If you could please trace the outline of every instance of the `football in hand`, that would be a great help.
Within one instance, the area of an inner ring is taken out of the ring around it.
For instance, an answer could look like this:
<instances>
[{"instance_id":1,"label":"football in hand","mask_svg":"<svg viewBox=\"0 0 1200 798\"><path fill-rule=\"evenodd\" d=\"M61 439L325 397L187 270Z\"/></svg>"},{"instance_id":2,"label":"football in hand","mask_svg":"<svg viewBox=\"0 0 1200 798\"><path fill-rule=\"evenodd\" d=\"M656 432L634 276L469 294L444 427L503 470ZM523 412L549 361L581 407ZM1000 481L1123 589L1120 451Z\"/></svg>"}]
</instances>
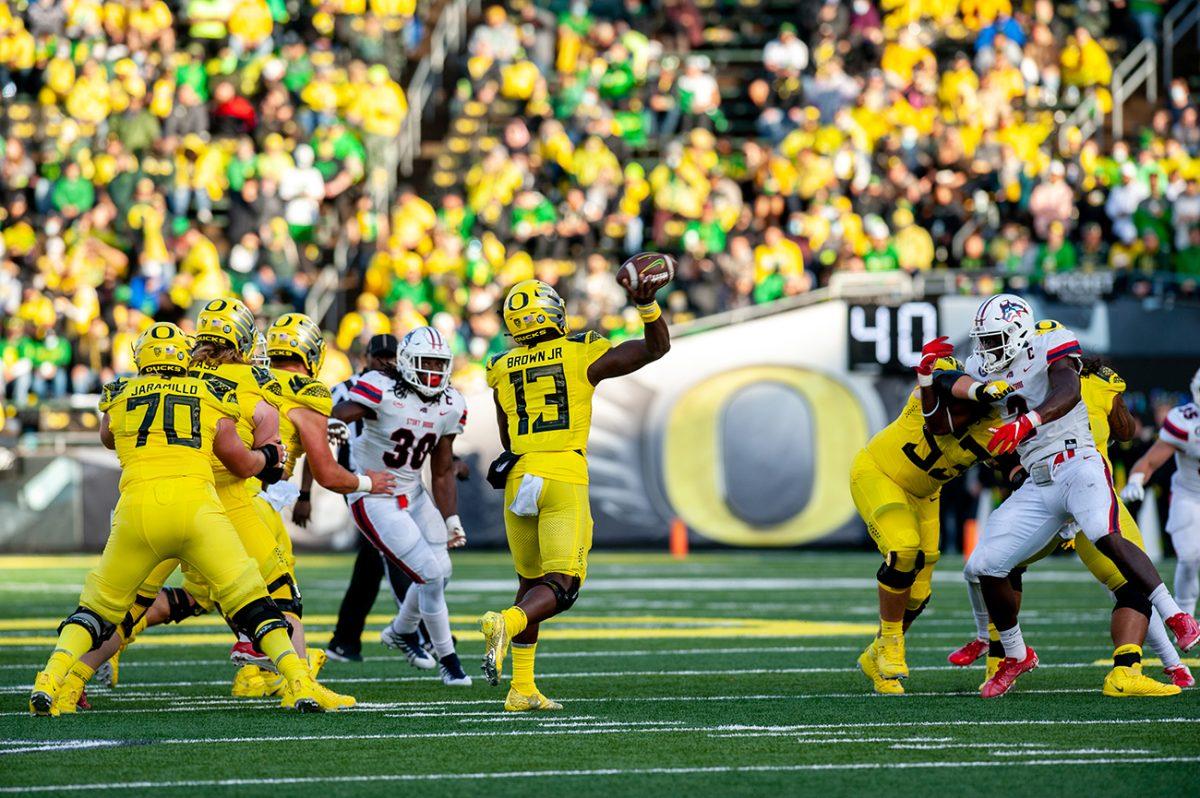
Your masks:
<instances>
[{"instance_id":1,"label":"football in hand","mask_svg":"<svg viewBox=\"0 0 1200 798\"><path fill-rule=\"evenodd\" d=\"M630 258L620 268L616 277L617 281L627 292L645 294L663 287L673 279L675 274L675 261L670 255L645 251Z\"/></svg>"}]
</instances>

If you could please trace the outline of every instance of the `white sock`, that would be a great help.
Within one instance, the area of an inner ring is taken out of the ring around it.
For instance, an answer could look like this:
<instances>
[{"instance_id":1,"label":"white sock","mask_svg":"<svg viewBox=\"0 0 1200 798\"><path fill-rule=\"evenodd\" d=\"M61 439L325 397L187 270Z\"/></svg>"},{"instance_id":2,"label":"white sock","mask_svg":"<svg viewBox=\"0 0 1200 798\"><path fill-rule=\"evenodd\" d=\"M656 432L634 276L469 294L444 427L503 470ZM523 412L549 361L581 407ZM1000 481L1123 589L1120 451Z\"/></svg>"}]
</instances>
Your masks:
<instances>
[{"instance_id":1,"label":"white sock","mask_svg":"<svg viewBox=\"0 0 1200 798\"><path fill-rule=\"evenodd\" d=\"M1191 560L1179 559L1176 568L1174 582L1174 589L1177 601L1182 610L1190 614L1194 614L1198 596L1200 596L1200 560Z\"/></svg>"},{"instance_id":2,"label":"white sock","mask_svg":"<svg viewBox=\"0 0 1200 798\"><path fill-rule=\"evenodd\" d=\"M1162 618L1168 619L1182 612L1182 610L1179 605L1172 596L1165 584L1161 584L1148 596L1151 602Z\"/></svg>"},{"instance_id":3,"label":"white sock","mask_svg":"<svg viewBox=\"0 0 1200 798\"><path fill-rule=\"evenodd\" d=\"M977 640L989 640L989 617L980 584L967 581L968 594L976 624Z\"/></svg>"},{"instance_id":4,"label":"white sock","mask_svg":"<svg viewBox=\"0 0 1200 798\"><path fill-rule=\"evenodd\" d=\"M1181 660L1180 656L1170 639L1161 618L1156 610L1152 610L1145 641L1147 645L1153 650L1162 662L1164 667L1173 667L1180 664Z\"/></svg>"},{"instance_id":5,"label":"white sock","mask_svg":"<svg viewBox=\"0 0 1200 798\"><path fill-rule=\"evenodd\" d=\"M1007 630L999 630L999 635L1004 648L1006 657L1014 658L1019 662L1023 661L1027 656L1027 649L1018 623L1011 628Z\"/></svg>"},{"instance_id":6,"label":"white sock","mask_svg":"<svg viewBox=\"0 0 1200 798\"><path fill-rule=\"evenodd\" d=\"M449 615L444 593L445 579L436 579L428 583L416 586L421 615L432 644L439 659L455 652L449 619Z\"/></svg>"},{"instance_id":7,"label":"white sock","mask_svg":"<svg viewBox=\"0 0 1200 798\"><path fill-rule=\"evenodd\" d=\"M413 584L406 593L397 614L392 622L392 627L395 632L403 634L416 633L421 616L419 608L417 591L419 586Z\"/></svg>"}]
</instances>

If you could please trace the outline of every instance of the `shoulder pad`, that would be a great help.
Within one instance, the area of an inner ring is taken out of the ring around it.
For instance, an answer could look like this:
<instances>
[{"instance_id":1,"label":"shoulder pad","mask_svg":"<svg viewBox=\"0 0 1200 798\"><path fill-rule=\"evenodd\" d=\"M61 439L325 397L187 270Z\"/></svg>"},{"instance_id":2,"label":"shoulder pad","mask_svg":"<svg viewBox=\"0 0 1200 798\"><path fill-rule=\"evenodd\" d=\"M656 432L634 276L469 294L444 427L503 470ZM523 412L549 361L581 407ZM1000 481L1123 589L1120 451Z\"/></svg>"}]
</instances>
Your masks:
<instances>
[{"instance_id":1,"label":"shoulder pad","mask_svg":"<svg viewBox=\"0 0 1200 798\"><path fill-rule=\"evenodd\" d=\"M198 377L208 388L212 395L220 401L224 400L225 396L236 389L236 383L233 381L218 375L212 372L200 372L193 375Z\"/></svg>"},{"instance_id":2,"label":"shoulder pad","mask_svg":"<svg viewBox=\"0 0 1200 798\"><path fill-rule=\"evenodd\" d=\"M1043 334L1059 330L1064 329L1063 325L1055 320L1048 319L1037 322L1035 329L1036 334Z\"/></svg>"},{"instance_id":3,"label":"shoulder pad","mask_svg":"<svg viewBox=\"0 0 1200 798\"><path fill-rule=\"evenodd\" d=\"M117 378L102 386L102 403L107 404L115 401L128 385L128 378Z\"/></svg>"},{"instance_id":4,"label":"shoulder pad","mask_svg":"<svg viewBox=\"0 0 1200 798\"><path fill-rule=\"evenodd\" d=\"M331 393L326 385L317 379L300 374L294 374L289 381L289 389L297 396L302 396L327 399L331 399Z\"/></svg>"},{"instance_id":5,"label":"shoulder pad","mask_svg":"<svg viewBox=\"0 0 1200 798\"><path fill-rule=\"evenodd\" d=\"M499 361L502 358L508 353L506 352L501 352L492 356L488 361L486 368L489 370L495 366Z\"/></svg>"},{"instance_id":6,"label":"shoulder pad","mask_svg":"<svg viewBox=\"0 0 1200 798\"><path fill-rule=\"evenodd\" d=\"M1108 383L1115 385L1124 386L1126 382L1113 369L1107 366L1101 366L1099 370L1096 372L1096 376Z\"/></svg>"},{"instance_id":7,"label":"shoulder pad","mask_svg":"<svg viewBox=\"0 0 1200 798\"><path fill-rule=\"evenodd\" d=\"M569 341L580 343L591 343L598 340L602 337L597 333L593 331L586 331L578 333L572 334L567 337Z\"/></svg>"},{"instance_id":8,"label":"shoulder pad","mask_svg":"<svg viewBox=\"0 0 1200 798\"><path fill-rule=\"evenodd\" d=\"M273 374L266 368L259 366L251 366L251 372L259 387L266 387L271 383L277 381Z\"/></svg>"}]
</instances>

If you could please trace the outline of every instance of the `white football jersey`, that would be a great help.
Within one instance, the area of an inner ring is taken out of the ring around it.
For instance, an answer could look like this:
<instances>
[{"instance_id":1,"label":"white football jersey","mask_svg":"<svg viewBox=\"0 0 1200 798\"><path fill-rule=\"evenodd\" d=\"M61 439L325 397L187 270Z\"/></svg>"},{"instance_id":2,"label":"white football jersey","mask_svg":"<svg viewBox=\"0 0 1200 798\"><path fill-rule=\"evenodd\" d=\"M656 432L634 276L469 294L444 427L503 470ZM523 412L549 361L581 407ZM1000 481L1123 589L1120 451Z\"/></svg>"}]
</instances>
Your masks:
<instances>
[{"instance_id":1,"label":"white football jersey","mask_svg":"<svg viewBox=\"0 0 1200 798\"><path fill-rule=\"evenodd\" d=\"M974 353L968 358L965 368L967 374L980 381L1005 380L1015 389L1000 406L1002 417L1006 423L1043 404L1050 390L1049 365L1065 358L1074 358L1077 364L1081 356L1081 348L1074 334L1057 322L1039 322L1030 339L1005 370L997 374L986 374L982 369L982 359ZM1081 401L1061 418L1041 425L1018 449L1020 460L1027 469L1044 458L1067 449L1095 448L1085 404Z\"/></svg>"},{"instance_id":2,"label":"white football jersey","mask_svg":"<svg viewBox=\"0 0 1200 798\"><path fill-rule=\"evenodd\" d=\"M353 459L359 469L389 471L396 477L395 495L413 496L420 491L422 470L440 439L448 435L458 435L464 431L467 415L467 406L464 397L449 385L439 397L427 400L414 390L396 392L397 379L378 371L370 371L360 377L348 394L350 399L372 410L376 417L364 419L362 432L353 440Z\"/></svg>"},{"instance_id":3,"label":"white football jersey","mask_svg":"<svg viewBox=\"0 0 1200 798\"><path fill-rule=\"evenodd\" d=\"M1172 491L1186 493L1195 496L1200 496L1200 407L1195 403L1189 403L1173 408L1168 414L1159 433L1159 438L1176 449L1175 458L1176 470L1172 478Z\"/></svg>"}]
</instances>

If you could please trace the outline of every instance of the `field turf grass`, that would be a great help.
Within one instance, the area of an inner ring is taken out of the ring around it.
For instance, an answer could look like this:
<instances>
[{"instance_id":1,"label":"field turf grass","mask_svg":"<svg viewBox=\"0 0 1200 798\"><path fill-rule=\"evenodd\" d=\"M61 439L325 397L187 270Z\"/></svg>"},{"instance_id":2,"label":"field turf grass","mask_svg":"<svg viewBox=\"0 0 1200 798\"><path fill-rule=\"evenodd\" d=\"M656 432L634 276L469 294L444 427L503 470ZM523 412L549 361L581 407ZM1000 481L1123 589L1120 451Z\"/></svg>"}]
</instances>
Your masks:
<instances>
[{"instance_id":1,"label":"field turf grass","mask_svg":"<svg viewBox=\"0 0 1200 798\"><path fill-rule=\"evenodd\" d=\"M378 632L390 614L390 596L382 592L364 642L364 664L329 663L321 680L361 701L357 708L337 715L284 714L271 699L232 699L228 633L211 617L150 631L125 653L116 690L91 689L92 711L54 720L26 715L28 685L48 653L58 620L73 607L90 557L0 557L0 793L261 796L356 794L615 796L623 794L724 795L1057 795L1096 794L1195 795L1200 757L1200 690L1167 699L1117 700L1101 696L1108 642L1109 599L1072 558L1049 559L1026 575L1023 629L1043 663L1003 699L985 702L976 694L983 668L953 669L944 657L972 633L956 556L945 555L931 606L909 636L908 696L876 697L854 666L875 619L874 555L764 552L696 554L680 562L658 554L596 553L588 586L571 614L545 627L538 659L539 687L567 707L561 714L511 715L501 710L506 687L446 688L379 645ZM461 653L475 675L482 646L472 620L484 609L506 607L514 582L506 557L496 553L455 554L456 572L449 596ZM299 564L311 642L324 646L352 563L349 556L308 555Z\"/></svg>"}]
</instances>

